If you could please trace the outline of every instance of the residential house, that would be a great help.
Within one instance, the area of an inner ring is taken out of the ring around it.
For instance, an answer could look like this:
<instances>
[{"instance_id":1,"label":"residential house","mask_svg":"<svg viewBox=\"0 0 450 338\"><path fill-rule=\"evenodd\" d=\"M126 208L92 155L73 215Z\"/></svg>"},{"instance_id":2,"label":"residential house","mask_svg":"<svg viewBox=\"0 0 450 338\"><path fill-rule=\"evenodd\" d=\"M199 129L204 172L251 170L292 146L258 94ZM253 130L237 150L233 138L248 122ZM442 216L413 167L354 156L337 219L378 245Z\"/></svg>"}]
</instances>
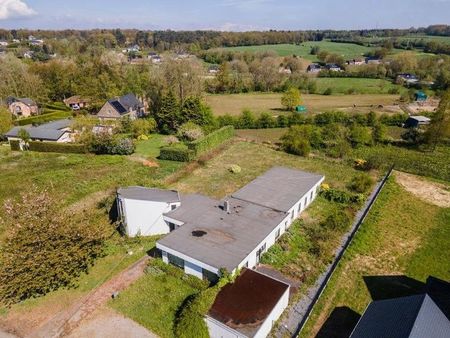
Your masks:
<instances>
[{"instance_id":1,"label":"residential house","mask_svg":"<svg viewBox=\"0 0 450 338\"><path fill-rule=\"evenodd\" d=\"M430 123L431 119L427 117L423 116L410 116L404 123L404 127L407 128L417 128L422 126L427 125Z\"/></svg>"},{"instance_id":2,"label":"residential house","mask_svg":"<svg viewBox=\"0 0 450 338\"><path fill-rule=\"evenodd\" d=\"M137 53L141 50L140 49L139 45L135 44L135 45L129 47L121 51L124 53Z\"/></svg>"},{"instance_id":3,"label":"residential house","mask_svg":"<svg viewBox=\"0 0 450 338\"><path fill-rule=\"evenodd\" d=\"M66 106L72 108L73 110L77 110L82 109L87 107L88 105L89 100L79 95L75 95L63 100Z\"/></svg>"},{"instance_id":4,"label":"residential house","mask_svg":"<svg viewBox=\"0 0 450 338\"><path fill-rule=\"evenodd\" d=\"M73 119L63 119L36 126L20 126L14 127L5 134L9 141L14 140L21 140L20 136L20 130L24 130L27 131L32 141L49 141L65 143L72 142L73 140L73 133L71 127L73 123Z\"/></svg>"},{"instance_id":5,"label":"residential house","mask_svg":"<svg viewBox=\"0 0 450 338\"><path fill-rule=\"evenodd\" d=\"M381 64L382 61L381 58L373 56L369 57L366 57L365 62L367 64Z\"/></svg>"},{"instance_id":6,"label":"residential house","mask_svg":"<svg viewBox=\"0 0 450 338\"><path fill-rule=\"evenodd\" d=\"M431 338L448 338L450 335L450 284L446 282L430 276L427 280L426 293L415 295L391 299L379 300L370 303L351 334L350 338L420 338L424 337Z\"/></svg>"},{"instance_id":7,"label":"residential house","mask_svg":"<svg viewBox=\"0 0 450 338\"><path fill-rule=\"evenodd\" d=\"M286 67L280 67L279 69L279 73L282 74L290 75L292 72L290 68Z\"/></svg>"},{"instance_id":8,"label":"residential house","mask_svg":"<svg viewBox=\"0 0 450 338\"><path fill-rule=\"evenodd\" d=\"M326 64L326 66L325 66L327 70L335 72L341 72L342 70L342 69L339 65L331 63L330 64Z\"/></svg>"},{"instance_id":9,"label":"residential house","mask_svg":"<svg viewBox=\"0 0 450 338\"><path fill-rule=\"evenodd\" d=\"M346 63L348 65L362 65L366 63L364 59L358 58L356 59L347 60Z\"/></svg>"},{"instance_id":10,"label":"residential house","mask_svg":"<svg viewBox=\"0 0 450 338\"><path fill-rule=\"evenodd\" d=\"M27 59L32 59L34 55L34 52L32 51L26 51L23 53L23 57Z\"/></svg>"},{"instance_id":11,"label":"residential house","mask_svg":"<svg viewBox=\"0 0 450 338\"><path fill-rule=\"evenodd\" d=\"M167 222L163 219L163 214L171 211L180 206L180 197L177 191L156 189L152 189L141 187L118 188L117 195L117 209L121 226L125 234L130 237L134 237L138 235L145 236L166 234L173 230Z\"/></svg>"},{"instance_id":12,"label":"residential house","mask_svg":"<svg viewBox=\"0 0 450 338\"><path fill-rule=\"evenodd\" d=\"M183 269L186 273L194 275L200 278L208 278L212 275L218 275L221 268L226 268L231 274L244 267L253 268L258 264L263 253L288 229L291 224L314 199L317 195L320 184L325 180L323 176L297 170L280 167L274 167L230 196L220 201L202 195L194 194L181 197L181 202L179 207L164 214L163 217L172 231L157 242L157 248L161 251L164 262L173 264Z\"/></svg>"},{"instance_id":13,"label":"residential house","mask_svg":"<svg viewBox=\"0 0 450 338\"><path fill-rule=\"evenodd\" d=\"M18 98L11 97L7 98L7 104L11 113L18 117L28 117L32 115L36 115L39 113L39 109L36 103L36 102L29 98Z\"/></svg>"},{"instance_id":14,"label":"residential house","mask_svg":"<svg viewBox=\"0 0 450 338\"><path fill-rule=\"evenodd\" d=\"M97 115L101 119L119 119L123 117L127 116L133 119L144 116L145 114L144 104L133 94L128 94L123 96L116 98L108 100L103 106L100 110Z\"/></svg>"},{"instance_id":15,"label":"residential house","mask_svg":"<svg viewBox=\"0 0 450 338\"><path fill-rule=\"evenodd\" d=\"M161 56L154 52L149 52L148 57L149 61L150 59L152 63L157 64L162 62L162 60Z\"/></svg>"},{"instance_id":16,"label":"residential house","mask_svg":"<svg viewBox=\"0 0 450 338\"><path fill-rule=\"evenodd\" d=\"M263 338L268 336L273 326L288 305L290 286L283 282L275 279L256 271L248 269L243 269L242 273L238 276L234 282L223 287L218 294L213 304L206 315L205 320L211 338L236 337L242 338L247 337Z\"/></svg>"},{"instance_id":17,"label":"residential house","mask_svg":"<svg viewBox=\"0 0 450 338\"><path fill-rule=\"evenodd\" d=\"M7 41L0 41L0 46L3 47L7 47L9 45Z\"/></svg>"},{"instance_id":18,"label":"residential house","mask_svg":"<svg viewBox=\"0 0 450 338\"><path fill-rule=\"evenodd\" d=\"M220 69L219 65L213 64L208 67L208 73L214 75L218 73Z\"/></svg>"},{"instance_id":19,"label":"residential house","mask_svg":"<svg viewBox=\"0 0 450 338\"><path fill-rule=\"evenodd\" d=\"M403 82L409 85L415 84L419 82L419 80L415 75L408 73L397 74L397 82Z\"/></svg>"},{"instance_id":20,"label":"residential house","mask_svg":"<svg viewBox=\"0 0 450 338\"><path fill-rule=\"evenodd\" d=\"M321 66L319 64L315 63L308 65L307 70L308 73L317 73L321 71Z\"/></svg>"}]
</instances>

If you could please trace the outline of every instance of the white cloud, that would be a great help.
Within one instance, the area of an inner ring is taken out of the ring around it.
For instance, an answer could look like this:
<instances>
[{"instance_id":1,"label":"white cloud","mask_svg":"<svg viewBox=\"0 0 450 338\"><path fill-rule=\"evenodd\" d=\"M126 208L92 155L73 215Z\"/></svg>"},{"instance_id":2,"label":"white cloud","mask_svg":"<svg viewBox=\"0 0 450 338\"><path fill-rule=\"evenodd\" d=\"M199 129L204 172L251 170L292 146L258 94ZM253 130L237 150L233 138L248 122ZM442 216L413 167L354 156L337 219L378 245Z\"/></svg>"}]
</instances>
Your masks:
<instances>
[{"instance_id":1,"label":"white cloud","mask_svg":"<svg viewBox=\"0 0 450 338\"><path fill-rule=\"evenodd\" d=\"M24 1L20 0L0 0L0 20L4 20L12 18L16 18L27 17L37 14L35 10L28 6Z\"/></svg>"}]
</instances>

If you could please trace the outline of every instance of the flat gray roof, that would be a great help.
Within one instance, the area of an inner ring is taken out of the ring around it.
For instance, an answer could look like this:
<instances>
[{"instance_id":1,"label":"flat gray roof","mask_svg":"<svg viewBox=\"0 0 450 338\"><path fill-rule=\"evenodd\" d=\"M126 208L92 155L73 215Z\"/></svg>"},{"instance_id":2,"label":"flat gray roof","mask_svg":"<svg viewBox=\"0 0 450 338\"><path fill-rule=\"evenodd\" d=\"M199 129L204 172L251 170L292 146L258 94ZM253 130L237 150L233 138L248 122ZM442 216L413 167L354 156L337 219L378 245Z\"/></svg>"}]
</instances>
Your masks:
<instances>
[{"instance_id":1,"label":"flat gray roof","mask_svg":"<svg viewBox=\"0 0 450 338\"><path fill-rule=\"evenodd\" d=\"M232 197L282 211L289 211L299 200L303 196L312 188L324 178L324 176L308 172L282 167L274 167L236 192L232 194Z\"/></svg>"},{"instance_id":2,"label":"flat gray roof","mask_svg":"<svg viewBox=\"0 0 450 338\"><path fill-rule=\"evenodd\" d=\"M138 186L131 186L133 187L121 188L117 190L117 194L127 199L141 200L170 203L179 202L180 198L178 192L173 190L168 190L153 188L149 188Z\"/></svg>"},{"instance_id":3,"label":"flat gray roof","mask_svg":"<svg viewBox=\"0 0 450 338\"><path fill-rule=\"evenodd\" d=\"M218 269L223 267L232 272L256 247L260 243L280 224L287 215L286 213L231 197L227 199L230 207L227 213L223 208L223 202L202 195L194 194L181 197L181 207L164 215L184 223L184 224L157 242L158 243Z\"/></svg>"}]
</instances>

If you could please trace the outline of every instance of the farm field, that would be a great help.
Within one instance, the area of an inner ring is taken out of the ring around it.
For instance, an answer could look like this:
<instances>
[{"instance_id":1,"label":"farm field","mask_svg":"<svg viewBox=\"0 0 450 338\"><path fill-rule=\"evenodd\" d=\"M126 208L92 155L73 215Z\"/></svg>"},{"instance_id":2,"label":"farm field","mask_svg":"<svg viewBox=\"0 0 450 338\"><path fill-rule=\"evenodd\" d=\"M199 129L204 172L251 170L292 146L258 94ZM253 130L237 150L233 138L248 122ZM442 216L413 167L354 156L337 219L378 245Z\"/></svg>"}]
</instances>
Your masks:
<instances>
[{"instance_id":1,"label":"farm field","mask_svg":"<svg viewBox=\"0 0 450 338\"><path fill-rule=\"evenodd\" d=\"M436 186L434 182L408 178L407 184L422 188L415 190L414 194L405 190L396 180L398 173L391 177L351 245L347 251L316 306L300 337L347 337L370 301L374 299L382 299L417 293L421 290L426 279L430 275L446 280L450 279L448 264L450 260L450 207L444 208L434 204L423 192L427 186L433 190L441 189L448 192L439 198L450 202L448 186Z\"/></svg>"},{"instance_id":2,"label":"farm field","mask_svg":"<svg viewBox=\"0 0 450 338\"><path fill-rule=\"evenodd\" d=\"M346 59L360 57L376 48L368 47L350 43L337 43L324 40L325 41L311 41L305 42L299 45L289 44L266 45L230 47L222 48L224 50L246 52L262 52L273 51L280 56L296 55L311 61L316 61L318 60L316 56L310 54L311 48L316 46L320 48L320 50L341 55Z\"/></svg>"},{"instance_id":3,"label":"farm field","mask_svg":"<svg viewBox=\"0 0 450 338\"><path fill-rule=\"evenodd\" d=\"M341 109L357 112L369 112L370 110L379 111L386 111L378 106L386 106L394 106L399 99L399 95L381 94L343 95L332 95L328 96L313 94L302 94L303 104L307 107L308 111L313 113ZM280 102L282 94L278 93L249 93L245 94L226 94L208 95L205 100L212 108L213 113L218 116L227 114L234 115L240 115L244 109L249 109L255 113L268 112L275 114L273 115L287 114L288 112L284 110ZM399 106L390 108L397 110Z\"/></svg>"}]
</instances>

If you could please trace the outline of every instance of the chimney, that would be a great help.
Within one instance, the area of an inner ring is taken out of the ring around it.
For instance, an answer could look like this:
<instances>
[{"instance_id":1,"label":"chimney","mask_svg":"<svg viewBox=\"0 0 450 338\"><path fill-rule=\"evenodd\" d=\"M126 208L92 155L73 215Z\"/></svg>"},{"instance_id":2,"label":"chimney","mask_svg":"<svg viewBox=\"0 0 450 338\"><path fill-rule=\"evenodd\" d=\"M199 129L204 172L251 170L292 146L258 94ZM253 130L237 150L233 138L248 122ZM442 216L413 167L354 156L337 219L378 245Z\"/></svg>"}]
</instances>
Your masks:
<instances>
[{"instance_id":1,"label":"chimney","mask_svg":"<svg viewBox=\"0 0 450 338\"><path fill-rule=\"evenodd\" d=\"M223 204L223 209L225 212L230 213L230 204L228 200L225 200Z\"/></svg>"}]
</instances>

